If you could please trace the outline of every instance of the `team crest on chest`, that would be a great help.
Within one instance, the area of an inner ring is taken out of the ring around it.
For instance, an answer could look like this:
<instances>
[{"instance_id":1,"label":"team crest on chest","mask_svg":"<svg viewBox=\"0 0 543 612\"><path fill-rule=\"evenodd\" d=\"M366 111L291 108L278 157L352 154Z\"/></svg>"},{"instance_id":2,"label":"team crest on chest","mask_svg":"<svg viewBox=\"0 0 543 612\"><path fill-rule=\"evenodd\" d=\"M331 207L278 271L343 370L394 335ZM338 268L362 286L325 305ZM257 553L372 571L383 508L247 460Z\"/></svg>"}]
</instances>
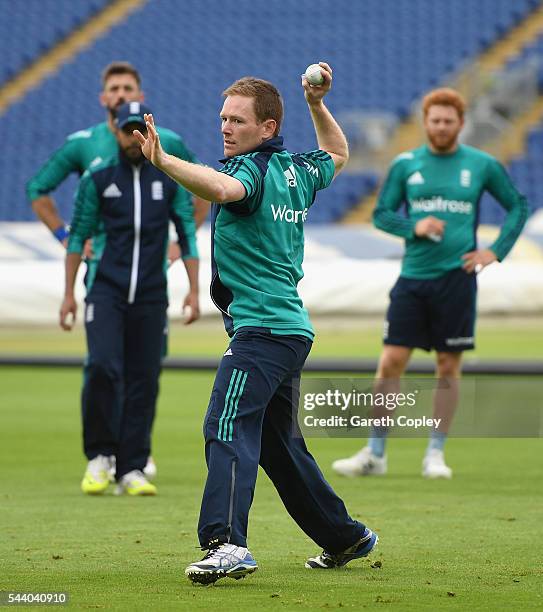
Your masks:
<instances>
[{"instance_id":1,"label":"team crest on chest","mask_svg":"<svg viewBox=\"0 0 543 612\"><path fill-rule=\"evenodd\" d=\"M471 185L471 171L467 169L462 169L460 173L460 185L463 187L470 187Z\"/></svg>"},{"instance_id":2,"label":"team crest on chest","mask_svg":"<svg viewBox=\"0 0 543 612\"><path fill-rule=\"evenodd\" d=\"M162 181L153 181L151 184L152 199L155 200L162 200L164 196L163 193L163 185Z\"/></svg>"}]
</instances>

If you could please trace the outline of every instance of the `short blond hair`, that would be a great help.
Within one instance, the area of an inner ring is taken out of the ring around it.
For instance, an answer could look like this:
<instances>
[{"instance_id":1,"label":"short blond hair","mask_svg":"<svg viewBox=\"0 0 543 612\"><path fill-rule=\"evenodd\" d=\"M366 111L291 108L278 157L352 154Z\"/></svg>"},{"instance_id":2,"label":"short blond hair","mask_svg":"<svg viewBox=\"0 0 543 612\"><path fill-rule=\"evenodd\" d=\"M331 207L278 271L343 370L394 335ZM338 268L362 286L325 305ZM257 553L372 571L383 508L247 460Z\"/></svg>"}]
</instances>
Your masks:
<instances>
[{"instance_id":1,"label":"short blond hair","mask_svg":"<svg viewBox=\"0 0 543 612\"><path fill-rule=\"evenodd\" d=\"M463 119L466 107L466 102L462 95L457 91L451 88L444 87L432 90L423 98L422 106L423 116L426 117L429 111L430 107L435 105L450 106L454 107L456 110L460 119Z\"/></svg>"},{"instance_id":2,"label":"short blond hair","mask_svg":"<svg viewBox=\"0 0 543 612\"><path fill-rule=\"evenodd\" d=\"M253 77L245 77L236 81L223 92L224 97L236 95L252 98L254 101L254 109L257 122L262 123L269 119L273 119L276 123L276 128L273 136L278 136L281 127L283 116L283 104L281 96L276 87L271 83L267 81Z\"/></svg>"}]
</instances>

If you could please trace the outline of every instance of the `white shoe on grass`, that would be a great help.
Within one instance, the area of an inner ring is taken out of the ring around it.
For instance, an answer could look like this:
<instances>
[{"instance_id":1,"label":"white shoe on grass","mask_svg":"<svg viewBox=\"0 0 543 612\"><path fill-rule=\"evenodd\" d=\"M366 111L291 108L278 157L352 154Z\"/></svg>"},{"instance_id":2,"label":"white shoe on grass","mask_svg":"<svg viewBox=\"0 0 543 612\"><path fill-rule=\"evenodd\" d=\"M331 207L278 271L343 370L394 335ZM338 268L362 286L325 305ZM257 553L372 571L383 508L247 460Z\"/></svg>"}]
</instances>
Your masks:
<instances>
[{"instance_id":1,"label":"white shoe on grass","mask_svg":"<svg viewBox=\"0 0 543 612\"><path fill-rule=\"evenodd\" d=\"M110 467L108 473L110 482L113 483L115 482L116 460L116 459L115 455L111 455L110 457L109 455Z\"/></svg>"},{"instance_id":2,"label":"white shoe on grass","mask_svg":"<svg viewBox=\"0 0 543 612\"><path fill-rule=\"evenodd\" d=\"M146 464L143 470L144 474L148 480L154 480L157 475L157 467L152 456L149 456ZM110 462L110 466L109 473L110 482L115 482L116 458L113 454L109 458Z\"/></svg>"},{"instance_id":3,"label":"white shoe on grass","mask_svg":"<svg viewBox=\"0 0 543 612\"><path fill-rule=\"evenodd\" d=\"M332 464L332 469L337 473L344 476L351 477L370 475L383 475L387 473L387 461L386 456L379 457L372 453L370 446L366 446L354 455L348 458L336 460Z\"/></svg>"},{"instance_id":4,"label":"white shoe on grass","mask_svg":"<svg viewBox=\"0 0 543 612\"><path fill-rule=\"evenodd\" d=\"M431 449L424 458L422 464L422 476L426 478L433 479L441 478L450 479L452 478L452 469L445 464L444 455L443 451L436 449Z\"/></svg>"},{"instance_id":5,"label":"white shoe on grass","mask_svg":"<svg viewBox=\"0 0 543 612\"><path fill-rule=\"evenodd\" d=\"M368 556L376 546L379 539L377 534L373 533L370 529L366 528L364 533L360 539L347 549L339 553L330 553L324 550L321 554L307 560L304 566L308 569L331 569L341 567L353 560Z\"/></svg>"},{"instance_id":6,"label":"white shoe on grass","mask_svg":"<svg viewBox=\"0 0 543 612\"><path fill-rule=\"evenodd\" d=\"M155 462L152 456L149 456L146 464L143 470L144 474L148 480L154 480L157 475L157 467Z\"/></svg>"},{"instance_id":7,"label":"white shoe on grass","mask_svg":"<svg viewBox=\"0 0 543 612\"><path fill-rule=\"evenodd\" d=\"M236 546L232 544L224 543L209 550L202 560L190 564L185 570L185 574L192 583L211 584L221 578L228 577L238 580L254 572L258 569L257 563L247 548Z\"/></svg>"},{"instance_id":8,"label":"white shoe on grass","mask_svg":"<svg viewBox=\"0 0 543 612\"><path fill-rule=\"evenodd\" d=\"M96 495L104 493L110 482L110 475L111 465L109 456L99 455L88 462L84 476L81 483L81 489L85 494Z\"/></svg>"},{"instance_id":9,"label":"white shoe on grass","mask_svg":"<svg viewBox=\"0 0 543 612\"><path fill-rule=\"evenodd\" d=\"M132 496L153 496L157 494L157 489L155 485L151 484L140 470L132 470L123 476L117 485L115 492L116 495L121 495L125 493Z\"/></svg>"}]
</instances>

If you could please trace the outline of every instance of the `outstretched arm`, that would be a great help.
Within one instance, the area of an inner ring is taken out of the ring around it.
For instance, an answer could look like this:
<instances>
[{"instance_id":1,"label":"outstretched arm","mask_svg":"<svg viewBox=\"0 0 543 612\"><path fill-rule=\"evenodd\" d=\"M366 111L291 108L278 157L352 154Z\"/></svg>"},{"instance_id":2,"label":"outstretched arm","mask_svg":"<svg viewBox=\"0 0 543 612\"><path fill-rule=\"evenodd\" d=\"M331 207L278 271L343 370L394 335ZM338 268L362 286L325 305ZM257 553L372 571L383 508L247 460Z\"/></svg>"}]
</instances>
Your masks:
<instances>
[{"instance_id":1,"label":"outstretched arm","mask_svg":"<svg viewBox=\"0 0 543 612\"><path fill-rule=\"evenodd\" d=\"M304 75L302 77L302 86L304 90L304 95L309 107L317 138L319 148L329 153L334 162L335 168L334 177L342 170L349 158L348 144L345 135L331 113L324 104L323 98L331 88L332 82L332 69L326 62L319 62L323 79L322 85L316 86L310 85Z\"/></svg>"},{"instance_id":2,"label":"outstretched arm","mask_svg":"<svg viewBox=\"0 0 543 612\"><path fill-rule=\"evenodd\" d=\"M153 116L145 114L147 137L137 130L133 131L141 146L143 154L158 168L195 195L205 200L220 203L225 203L238 201L244 198L246 194L245 188L241 182L234 178L218 172L211 168L187 162L165 152L161 145L159 136L155 128Z\"/></svg>"}]
</instances>

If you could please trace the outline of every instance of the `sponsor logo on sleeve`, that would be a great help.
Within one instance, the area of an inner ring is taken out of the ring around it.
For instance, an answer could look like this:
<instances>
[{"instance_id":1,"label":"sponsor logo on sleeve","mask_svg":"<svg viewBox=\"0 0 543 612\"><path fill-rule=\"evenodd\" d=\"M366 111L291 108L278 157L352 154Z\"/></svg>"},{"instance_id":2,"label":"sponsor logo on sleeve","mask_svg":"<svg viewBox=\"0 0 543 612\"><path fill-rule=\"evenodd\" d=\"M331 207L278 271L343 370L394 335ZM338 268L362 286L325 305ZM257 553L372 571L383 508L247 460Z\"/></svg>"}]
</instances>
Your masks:
<instances>
[{"instance_id":1,"label":"sponsor logo on sleeve","mask_svg":"<svg viewBox=\"0 0 543 612\"><path fill-rule=\"evenodd\" d=\"M303 161L304 164L309 173L317 177L319 176L319 170L318 168L313 166L309 163L307 161Z\"/></svg>"}]
</instances>

